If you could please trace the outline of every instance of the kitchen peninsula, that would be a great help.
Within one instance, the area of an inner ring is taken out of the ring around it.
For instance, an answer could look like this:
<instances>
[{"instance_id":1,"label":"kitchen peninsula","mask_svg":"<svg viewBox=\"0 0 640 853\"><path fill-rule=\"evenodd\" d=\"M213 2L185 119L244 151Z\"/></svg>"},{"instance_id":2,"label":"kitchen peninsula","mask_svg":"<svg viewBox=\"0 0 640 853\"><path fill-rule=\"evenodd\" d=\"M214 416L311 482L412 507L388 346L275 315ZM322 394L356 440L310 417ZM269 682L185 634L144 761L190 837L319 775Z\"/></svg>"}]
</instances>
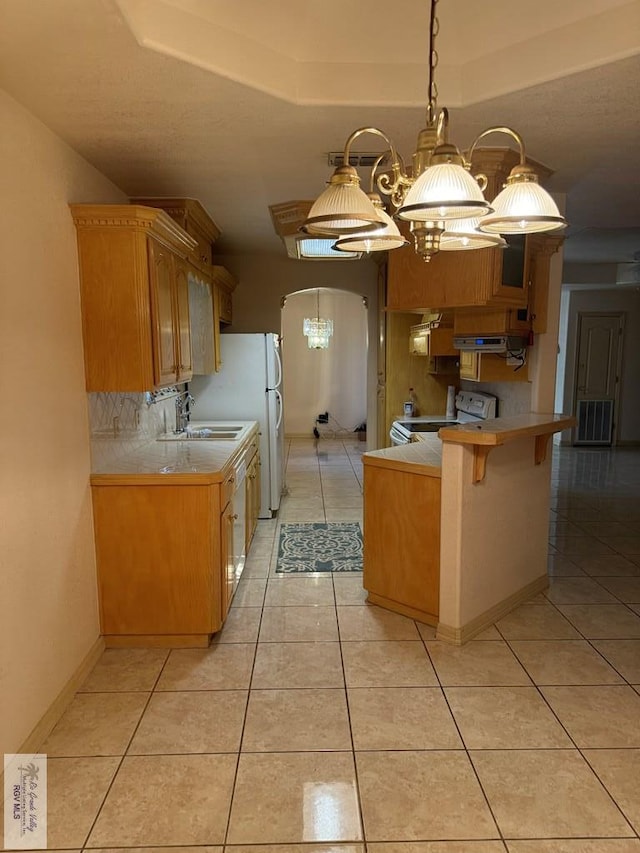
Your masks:
<instances>
[{"instance_id":1,"label":"kitchen peninsula","mask_svg":"<svg viewBox=\"0 0 640 853\"><path fill-rule=\"evenodd\" d=\"M550 457L548 446L553 434L574 425L575 419L562 414L529 414L441 428L436 438L364 454L364 584L371 602L435 626L438 638L457 644L465 643L519 604L546 588L550 482Z\"/></svg>"}]
</instances>

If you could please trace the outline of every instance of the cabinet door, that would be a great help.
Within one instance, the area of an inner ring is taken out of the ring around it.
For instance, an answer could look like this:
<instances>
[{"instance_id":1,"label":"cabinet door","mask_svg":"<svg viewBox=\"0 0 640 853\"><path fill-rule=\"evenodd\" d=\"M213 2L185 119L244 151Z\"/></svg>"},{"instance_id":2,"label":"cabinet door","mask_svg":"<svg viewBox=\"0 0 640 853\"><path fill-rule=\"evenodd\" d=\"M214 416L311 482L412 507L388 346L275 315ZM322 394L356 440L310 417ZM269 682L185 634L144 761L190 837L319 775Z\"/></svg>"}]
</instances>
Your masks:
<instances>
[{"instance_id":1,"label":"cabinet door","mask_svg":"<svg viewBox=\"0 0 640 853\"><path fill-rule=\"evenodd\" d=\"M177 374L176 341L174 323L174 274L173 253L154 240L148 239L148 250L149 272L152 312L152 328L154 351L154 380L157 387L177 382Z\"/></svg>"},{"instance_id":2,"label":"cabinet door","mask_svg":"<svg viewBox=\"0 0 640 853\"><path fill-rule=\"evenodd\" d=\"M529 250L526 235L507 235L507 247L498 255L502 262L497 264L496 273L492 290L492 296L498 299L512 302L526 303L528 295L529 279Z\"/></svg>"},{"instance_id":3,"label":"cabinet door","mask_svg":"<svg viewBox=\"0 0 640 853\"><path fill-rule=\"evenodd\" d=\"M480 355L478 352L460 351L459 355L460 373L460 379L465 379L473 381L479 381L479 375Z\"/></svg>"},{"instance_id":4,"label":"cabinet door","mask_svg":"<svg viewBox=\"0 0 640 853\"><path fill-rule=\"evenodd\" d=\"M246 548L248 553L249 546L255 532L258 520L260 503L260 470L259 455L257 452L253 457L247 469L246 488Z\"/></svg>"},{"instance_id":5,"label":"cabinet door","mask_svg":"<svg viewBox=\"0 0 640 853\"><path fill-rule=\"evenodd\" d=\"M192 361L191 338L189 308L189 295L188 272L187 263L175 255L173 259L174 267L175 305L175 324L177 348L176 358L178 369L178 381L182 382L190 380L193 374Z\"/></svg>"},{"instance_id":6,"label":"cabinet door","mask_svg":"<svg viewBox=\"0 0 640 853\"><path fill-rule=\"evenodd\" d=\"M234 587L234 527L235 517L233 501L229 501L221 516L220 522L221 584L221 609L223 622L226 617L232 600Z\"/></svg>"}]
</instances>

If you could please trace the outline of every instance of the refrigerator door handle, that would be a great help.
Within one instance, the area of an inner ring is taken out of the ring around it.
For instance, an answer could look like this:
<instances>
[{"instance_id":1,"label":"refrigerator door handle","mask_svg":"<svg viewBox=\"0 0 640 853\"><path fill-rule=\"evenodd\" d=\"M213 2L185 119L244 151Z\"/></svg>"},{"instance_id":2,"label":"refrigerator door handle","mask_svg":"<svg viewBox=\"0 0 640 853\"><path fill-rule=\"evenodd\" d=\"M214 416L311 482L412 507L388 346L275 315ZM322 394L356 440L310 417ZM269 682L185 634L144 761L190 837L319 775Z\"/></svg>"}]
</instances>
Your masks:
<instances>
[{"instance_id":1,"label":"refrigerator door handle","mask_svg":"<svg viewBox=\"0 0 640 853\"><path fill-rule=\"evenodd\" d=\"M276 389L280 387L282 382L282 364L280 354L277 348L274 347L274 352L277 369L277 379L275 383L275 387Z\"/></svg>"},{"instance_id":2,"label":"refrigerator door handle","mask_svg":"<svg viewBox=\"0 0 640 853\"><path fill-rule=\"evenodd\" d=\"M282 422L283 414L283 407L282 396L277 389L273 389L277 399L279 408L278 414L278 418L275 427L276 432L279 429Z\"/></svg>"}]
</instances>

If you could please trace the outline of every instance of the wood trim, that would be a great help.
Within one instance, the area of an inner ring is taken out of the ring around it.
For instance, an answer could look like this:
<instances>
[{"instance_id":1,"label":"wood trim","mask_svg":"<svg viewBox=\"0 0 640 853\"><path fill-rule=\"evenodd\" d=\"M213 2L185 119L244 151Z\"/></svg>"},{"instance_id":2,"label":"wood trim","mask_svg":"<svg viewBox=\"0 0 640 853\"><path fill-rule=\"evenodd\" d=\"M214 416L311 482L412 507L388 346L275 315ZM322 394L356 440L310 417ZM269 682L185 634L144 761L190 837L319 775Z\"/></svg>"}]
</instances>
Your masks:
<instances>
[{"instance_id":1,"label":"wood trim","mask_svg":"<svg viewBox=\"0 0 640 853\"><path fill-rule=\"evenodd\" d=\"M425 624L435 627L438 625L438 616L433 614L428 613L377 594L369 592L367 598L367 602L408 617Z\"/></svg>"},{"instance_id":2,"label":"wood trim","mask_svg":"<svg viewBox=\"0 0 640 853\"><path fill-rule=\"evenodd\" d=\"M59 721L69 706L79 688L98 661L104 651L105 645L103 637L99 636L94 642L89 651L35 726L16 752L23 753L31 753L37 751Z\"/></svg>"},{"instance_id":3,"label":"wood trim","mask_svg":"<svg viewBox=\"0 0 640 853\"><path fill-rule=\"evenodd\" d=\"M185 258L196 247L196 241L189 235L162 209L135 205L111 205L71 204L69 206L78 231L83 229L113 227L137 228L151 234Z\"/></svg>"},{"instance_id":4,"label":"wood trim","mask_svg":"<svg viewBox=\"0 0 640 853\"><path fill-rule=\"evenodd\" d=\"M536 465L538 465L545 461L550 438L551 438L551 433L544 435L537 435L535 438L534 460Z\"/></svg>"},{"instance_id":5,"label":"wood trim","mask_svg":"<svg viewBox=\"0 0 640 853\"><path fill-rule=\"evenodd\" d=\"M182 634L178 635L104 635L105 648L205 648L209 646L213 635L209 634Z\"/></svg>"},{"instance_id":6,"label":"wood trim","mask_svg":"<svg viewBox=\"0 0 640 853\"><path fill-rule=\"evenodd\" d=\"M212 265L211 270L211 277L213 283L222 287L229 292L233 292L237 286L238 282L231 272L221 265Z\"/></svg>"},{"instance_id":7,"label":"wood trim","mask_svg":"<svg viewBox=\"0 0 640 853\"><path fill-rule=\"evenodd\" d=\"M480 482L485 479L487 458L493 447L485 445L474 445L474 460L473 477L472 481L474 484Z\"/></svg>"},{"instance_id":8,"label":"wood trim","mask_svg":"<svg viewBox=\"0 0 640 853\"><path fill-rule=\"evenodd\" d=\"M549 584L549 576L545 573L516 592L496 604L464 625L458 628L439 622L437 626L436 639L457 645L462 645L470 640L492 625L504 616L529 599L548 588Z\"/></svg>"}]
</instances>

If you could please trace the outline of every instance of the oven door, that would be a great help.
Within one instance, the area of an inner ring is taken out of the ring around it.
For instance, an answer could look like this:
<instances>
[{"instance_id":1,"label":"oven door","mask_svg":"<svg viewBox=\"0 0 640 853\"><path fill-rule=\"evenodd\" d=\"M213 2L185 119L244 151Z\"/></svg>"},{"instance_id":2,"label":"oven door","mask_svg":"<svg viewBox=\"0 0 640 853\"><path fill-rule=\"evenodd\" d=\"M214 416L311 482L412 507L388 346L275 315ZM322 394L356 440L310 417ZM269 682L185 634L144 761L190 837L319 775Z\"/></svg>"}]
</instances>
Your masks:
<instances>
[{"instance_id":1,"label":"oven door","mask_svg":"<svg viewBox=\"0 0 640 853\"><path fill-rule=\"evenodd\" d=\"M394 422L392 425L390 432L390 438L392 446L396 446L403 445L410 442L410 438L403 433L399 430Z\"/></svg>"}]
</instances>

